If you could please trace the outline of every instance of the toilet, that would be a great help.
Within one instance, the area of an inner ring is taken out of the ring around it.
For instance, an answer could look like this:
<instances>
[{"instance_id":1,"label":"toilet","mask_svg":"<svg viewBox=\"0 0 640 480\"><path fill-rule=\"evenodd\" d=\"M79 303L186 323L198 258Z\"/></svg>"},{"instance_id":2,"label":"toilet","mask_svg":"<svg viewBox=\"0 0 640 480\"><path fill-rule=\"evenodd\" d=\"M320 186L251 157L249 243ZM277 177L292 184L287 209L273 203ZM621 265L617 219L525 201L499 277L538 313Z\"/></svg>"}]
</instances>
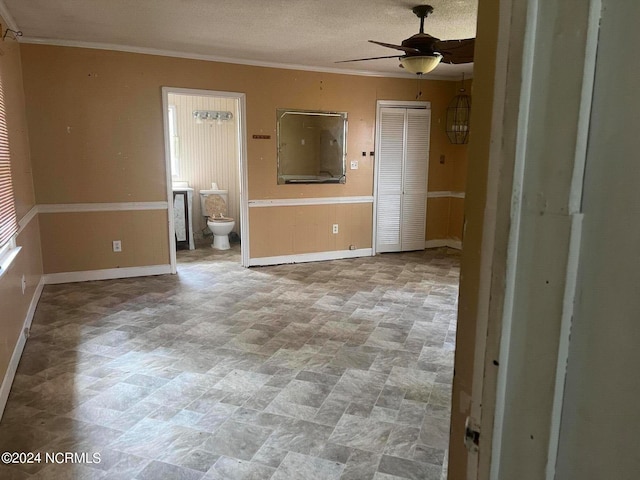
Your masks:
<instances>
[{"instance_id":1,"label":"toilet","mask_svg":"<svg viewBox=\"0 0 640 480\"><path fill-rule=\"evenodd\" d=\"M234 219L226 216L228 212L228 190L211 189L211 190L200 190L201 208L202 214L207 217L207 225L213 236L213 242L211 247L218 250L226 250L230 249L229 236L235 225Z\"/></svg>"}]
</instances>

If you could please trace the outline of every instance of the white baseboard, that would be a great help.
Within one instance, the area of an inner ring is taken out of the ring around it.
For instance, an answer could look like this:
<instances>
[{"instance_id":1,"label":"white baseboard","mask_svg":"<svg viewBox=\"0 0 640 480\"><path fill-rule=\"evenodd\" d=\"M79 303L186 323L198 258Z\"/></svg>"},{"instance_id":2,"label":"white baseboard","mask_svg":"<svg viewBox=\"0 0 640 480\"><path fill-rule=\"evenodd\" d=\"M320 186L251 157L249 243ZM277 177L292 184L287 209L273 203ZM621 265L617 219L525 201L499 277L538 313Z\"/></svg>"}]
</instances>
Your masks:
<instances>
[{"instance_id":1,"label":"white baseboard","mask_svg":"<svg viewBox=\"0 0 640 480\"><path fill-rule=\"evenodd\" d=\"M425 247L426 249L433 248L438 248L448 246L447 243L448 241L445 239L432 239L434 240L429 240L425 241Z\"/></svg>"},{"instance_id":2,"label":"white baseboard","mask_svg":"<svg viewBox=\"0 0 640 480\"><path fill-rule=\"evenodd\" d=\"M104 280L135 277L167 274L171 274L171 265L168 264L164 265L156 265L140 267L131 267L104 269L88 271L66 272L47 274L44 275L44 284L55 284L81 282L87 281Z\"/></svg>"},{"instance_id":3,"label":"white baseboard","mask_svg":"<svg viewBox=\"0 0 640 480\"><path fill-rule=\"evenodd\" d=\"M0 387L0 419L2 418L9 394L26 341L28 334L35 312L39 300L44 286L44 279L41 277L32 297L30 304L25 317L24 323L17 342Z\"/></svg>"},{"instance_id":4,"label":"white baseboard","mask_svg":"<svg viewBox=\"0 0 640 480\"><path fill-rule=\"evenodd\" d=\"M451 191L429 191L431 192L427 192L427 198L447 198L445 197L454 198L460 198L464 199L465 197L465 192Z\"/></svg>"},{"instance_id":5,"label":"white baseboard","mask_svg":"<svg viewBox=\"0 0 640 480\"><path fill-rule=\"evenodd\" d=\"M462 249L462 242L458 240L452 239L434 239L432 240L425 241L425 247L426 249L443 247L447 247L460 250Z\"/></svg>"},{"instance_id":6,"label":"white baseboard","mask_svg":"<svg viewBox=\"0 0 640 480\"><path fill-rule=\"evenodd\" d=\"M449 238L447 247L459 250L462 250L462 242L459 240L450 239Z\"/></svg>"},{"instance_id":7,"label":"white baseboard","mask_svg":"<svg viewBox=\"0 0 640 480\"><path fill-rule=\"evenodd\" d=\"M332 251L324 252L300 254L268 257L252 258L249 261L249 266L262 266L283 264L311 262L351 258L368 256L372 256L372 248L363 248L365 249Z\"/></svg>"}]
</instances>

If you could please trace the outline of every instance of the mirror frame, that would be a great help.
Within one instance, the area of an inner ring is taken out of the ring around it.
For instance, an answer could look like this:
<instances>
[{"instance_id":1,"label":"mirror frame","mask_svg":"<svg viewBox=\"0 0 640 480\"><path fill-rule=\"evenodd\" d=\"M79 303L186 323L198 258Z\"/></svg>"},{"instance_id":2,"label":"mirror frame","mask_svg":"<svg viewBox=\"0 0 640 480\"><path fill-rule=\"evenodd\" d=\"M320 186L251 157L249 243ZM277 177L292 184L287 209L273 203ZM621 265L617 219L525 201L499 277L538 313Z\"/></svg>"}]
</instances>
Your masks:
<instances>
[{"instance_id":1,"label":"mirror frame","mask_svg":"<svg viewBox=\"0 0 640 480\"><path fill-rule=\"evenodd\" d=\"M276 142L277 154L277 185L319 184L346 184L347 143L348 121L348 116L347 112L324 111L316 110L290 109L276 108L277 130L277 138ZM342 174L338 177L322 177L317 179L303 178L298 179L294 178L282 180L280 159L281 143L281 119L288 114L292 115L323 116L338 117L342 119L342 131L343 135L342 150Z\"/></svg>"}]
</instances>

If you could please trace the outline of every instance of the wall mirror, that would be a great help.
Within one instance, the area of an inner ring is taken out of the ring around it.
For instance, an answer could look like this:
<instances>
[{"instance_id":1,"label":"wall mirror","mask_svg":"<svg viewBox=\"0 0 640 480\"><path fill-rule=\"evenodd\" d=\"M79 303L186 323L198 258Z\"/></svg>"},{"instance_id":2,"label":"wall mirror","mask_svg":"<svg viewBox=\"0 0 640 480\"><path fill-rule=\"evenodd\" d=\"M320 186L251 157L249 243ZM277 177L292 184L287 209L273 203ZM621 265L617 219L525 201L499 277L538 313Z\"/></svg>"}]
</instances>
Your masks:
<instances>
[{"instance_id":1,"label":"wall mirror","mask_svg":"<svg viewBox=\"0 0 640 480\"><path fill-rule=\"evenodd\" d=\"M346 179L346 156L347 112L337 112L308 111L284 109L277 109L278 171L278 184L333 183L345 183Z\"/></svg>"}]
</instances>

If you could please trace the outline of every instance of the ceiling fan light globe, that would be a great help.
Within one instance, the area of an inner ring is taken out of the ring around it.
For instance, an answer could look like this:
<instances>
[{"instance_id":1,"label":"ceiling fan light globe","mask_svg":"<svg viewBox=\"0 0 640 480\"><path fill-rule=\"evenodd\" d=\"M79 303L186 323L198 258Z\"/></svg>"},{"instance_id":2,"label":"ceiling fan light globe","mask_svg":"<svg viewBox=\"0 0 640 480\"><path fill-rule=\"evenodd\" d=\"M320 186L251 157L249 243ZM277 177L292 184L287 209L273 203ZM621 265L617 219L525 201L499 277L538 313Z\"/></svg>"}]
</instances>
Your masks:
<instances>
[{"instance_id":1,"label":"ceiling fan light globe","mask_svg":"<svg viewBox=\"0 0 640 480\"><path fill-rule=\"evenodd\" d=\"M400 58L400 61L403 68L409 72L420 75L428 73L436 68L442 59L442 55L438 54L433 55L423 56L411 56Z\"/></svg>"}]
</instances>

